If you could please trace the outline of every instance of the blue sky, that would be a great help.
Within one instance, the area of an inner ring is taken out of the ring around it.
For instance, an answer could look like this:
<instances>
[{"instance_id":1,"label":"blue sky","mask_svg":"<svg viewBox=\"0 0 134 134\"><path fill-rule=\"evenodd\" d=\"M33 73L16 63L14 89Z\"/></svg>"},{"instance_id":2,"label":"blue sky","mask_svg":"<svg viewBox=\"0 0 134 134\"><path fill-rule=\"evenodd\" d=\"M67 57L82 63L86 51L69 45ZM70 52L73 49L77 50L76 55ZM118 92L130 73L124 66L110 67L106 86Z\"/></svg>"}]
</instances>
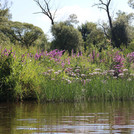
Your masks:
<instances>
[{"instance_id":1,"label":"blue sky","mask_svg":"<svg viewBox=\"0 0 134 134\"><path fill-rule=\"evenodd\" d=\"M107 21L107 15L102 9L101 11L96 7L92 7L92 6L95 2L96 4L98 0L51 0L53 5L53 9L58 8L56 19L56 21L62 21L67 19L70 14L76 14L80 23L84 23L87 21L92 22L96 22ZM11 7L10 11L12 14L12 20L15 21L25 22L33 24L41 28L44 32L44 33L49 35L50 31L51 23L50 21L45 15L41 14L33 14L36 12L40 11L40 9L33 0L11 0L13 3ZM129 8L128 4L127 3L128 0L112 0L111 7L112 15L115 16L116 11L120 10L123 11L128 12L126 13L134 12L134 9Z\"/></svg>"}]
</instances>

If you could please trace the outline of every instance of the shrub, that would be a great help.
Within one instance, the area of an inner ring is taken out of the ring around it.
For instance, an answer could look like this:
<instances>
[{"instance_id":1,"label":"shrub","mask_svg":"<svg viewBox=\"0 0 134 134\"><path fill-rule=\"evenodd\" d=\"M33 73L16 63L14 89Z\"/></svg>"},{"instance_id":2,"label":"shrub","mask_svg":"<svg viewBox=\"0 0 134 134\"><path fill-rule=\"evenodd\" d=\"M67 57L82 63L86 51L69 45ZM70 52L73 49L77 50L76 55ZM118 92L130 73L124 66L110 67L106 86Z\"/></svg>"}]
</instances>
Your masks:
<instances>
[{"instance_id":1,"label":"shrub","mask_svg":"<svg viewBox=\"0 0 134 134\"><path fill-rule=\"evenodd\" d=\"M7 49L6 49L2 51L1 50L0 61L0 100L12 100L14 98L15 94L14 88L15 88L16 83L15 79L11 79L11 77L10 76L13 70L12 67L14 59L14 57L12 51L12 50L7 51Z\"/></svg>"}]
</instances>

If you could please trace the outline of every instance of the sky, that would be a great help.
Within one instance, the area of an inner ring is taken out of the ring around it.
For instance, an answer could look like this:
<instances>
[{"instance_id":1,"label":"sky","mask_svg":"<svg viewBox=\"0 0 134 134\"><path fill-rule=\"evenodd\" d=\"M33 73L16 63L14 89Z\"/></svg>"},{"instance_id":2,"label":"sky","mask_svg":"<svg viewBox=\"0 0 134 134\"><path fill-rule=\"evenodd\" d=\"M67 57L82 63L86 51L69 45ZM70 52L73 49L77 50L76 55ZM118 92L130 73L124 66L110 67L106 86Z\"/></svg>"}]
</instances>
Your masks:
<instances>
[{"instance_id":1,"label":"sky","mask_svg":"<svg viewBox=\"0 0 134 134\"><path fill-rule=\"evenodd\" d=\"M77 18L79 22L79 25L86 22L86 21L91 22L100 23L103 21L107 22L107 15L105 11L103 10L101 10L94 6L93 8L93 5L99 1L97 0L51 0L52 11L53 10L58 9L56 14L56 18L55 21L58 22L66 20L70 14L76 14L78 18ZM43 14L34 14L41 11L34 0L11 0L12 2L11 9L10 7L10 12L12 15L12 20L15 21L30 23L41 28L44 32L44 33L48 35L48 39L49 38L51 29L51 21ZM129 13L132 12L134 12L134 9L132 9L127 5L128 0L112 0L111 5L110 3L111 14L114 18L116 13L119 10ZM105 1L107 0L103 0Z\"/></svg>"}]
</instances>

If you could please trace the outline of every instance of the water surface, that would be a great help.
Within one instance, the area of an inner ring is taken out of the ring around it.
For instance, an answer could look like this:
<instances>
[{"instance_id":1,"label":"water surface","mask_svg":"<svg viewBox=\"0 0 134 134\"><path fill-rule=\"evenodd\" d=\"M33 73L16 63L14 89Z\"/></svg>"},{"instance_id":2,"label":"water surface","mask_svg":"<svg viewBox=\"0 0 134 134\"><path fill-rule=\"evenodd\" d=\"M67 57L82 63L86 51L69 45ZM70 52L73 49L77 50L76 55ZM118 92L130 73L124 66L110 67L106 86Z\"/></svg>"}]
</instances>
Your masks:
<instances>
[{"instance_id":1,"label":"water surface","mask_svg":"<svg viewBox=\"0 0 134 134\"><path fill-rule=\"evenodd\" d=\"M0 106L0 133L3 134L42 134L46 133L51 134L71 134L75 133L77 134L81 133L98 134L120 134L118 133L134 134L134 102L117 102L109 103L111 102L103 103L105 102L76 103L56 103L38 104L34 102L31 102L27 103L1 103Z\"/></svg>"}]
</instances>

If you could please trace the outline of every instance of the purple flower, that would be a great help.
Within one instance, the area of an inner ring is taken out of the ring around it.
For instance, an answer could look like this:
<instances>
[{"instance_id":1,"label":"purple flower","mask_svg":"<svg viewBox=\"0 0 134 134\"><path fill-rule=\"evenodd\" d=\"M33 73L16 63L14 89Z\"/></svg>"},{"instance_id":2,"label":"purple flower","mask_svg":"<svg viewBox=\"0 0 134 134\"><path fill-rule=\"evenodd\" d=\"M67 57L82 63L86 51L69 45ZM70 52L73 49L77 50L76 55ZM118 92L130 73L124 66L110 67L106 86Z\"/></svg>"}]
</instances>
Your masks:
<instances>
[{"instance_id":1,"label":"purple flower","mask_svg":"<svg viewBox=\"0 0 134 134\"><path fill-rule=\"evenodd\" d=\"M65 63L63 61L61 64L62 68L64 68Z\"/></svg>"},{"instance_id":2,"label":"purple flower","mask_svg":"<svg viewBox=\"0 0 134 134\"><path fill-rule=\"evenodd\" d=\"M114 74L117 76L120 74L118 73L122 73L124 65L125 57L124 59L123 55L120 54L118 50L115 54L115 56L113 58L113 62L111 66L112 66L111 69L115 70Z\"/></svg>"},{"instance_id":3,"label":"purple flower","mask_svg":"<svg viewBox=\"0 0 134 134\"><path fill-rule=\"evenodd\" d=\"M4 53L8 51L7 50L5 47Z\"/></svg>"}]
</instances>

